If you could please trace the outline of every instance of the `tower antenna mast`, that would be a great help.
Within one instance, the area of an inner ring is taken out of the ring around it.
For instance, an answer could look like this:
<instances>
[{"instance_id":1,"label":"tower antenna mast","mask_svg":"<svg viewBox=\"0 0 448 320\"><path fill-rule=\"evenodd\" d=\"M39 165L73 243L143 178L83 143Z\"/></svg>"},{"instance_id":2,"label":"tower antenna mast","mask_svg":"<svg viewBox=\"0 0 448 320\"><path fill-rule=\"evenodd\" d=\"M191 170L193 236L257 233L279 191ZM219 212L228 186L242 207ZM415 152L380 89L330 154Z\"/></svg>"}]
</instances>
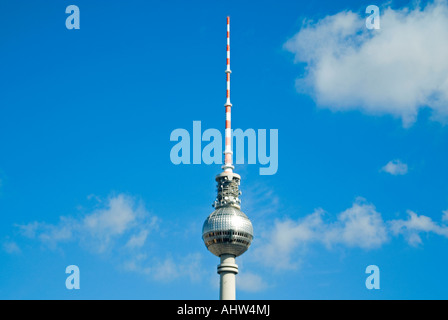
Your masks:
<instances>
[{"instance_id":1,"label":"tower antenna mast","mask_svg":"<svg viewBox=\"0 0 448 320\"><path fill-rule=\"evenodd\" d=\"M231 147L231 139L232 141L231 132L231 111L232 105L230 101L230 76L231 72L230 67L230 17L227 17L227 68L225 72L226 74L226 82L227 86L226 95L225 112L226 110L225 135L225 152L224 150L225 159L223 169L226 172L232 173L234 168L232 164L232 155L233 153Z\"/></svg>"}]
</instances>

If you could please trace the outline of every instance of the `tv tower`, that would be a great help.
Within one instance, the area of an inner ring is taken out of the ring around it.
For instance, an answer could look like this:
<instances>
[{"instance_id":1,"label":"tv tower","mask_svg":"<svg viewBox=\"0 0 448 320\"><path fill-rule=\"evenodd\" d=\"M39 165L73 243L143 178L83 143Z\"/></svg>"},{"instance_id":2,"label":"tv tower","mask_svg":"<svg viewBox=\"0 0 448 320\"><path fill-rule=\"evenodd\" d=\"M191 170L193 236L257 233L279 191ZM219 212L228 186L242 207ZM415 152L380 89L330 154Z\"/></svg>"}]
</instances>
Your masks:
<instances>
[{"instance_id":1,"label":"tv tower","mask_svg":"<svg viewBox=\"0 0 448 320\"><path fill-rule=\"evenodd\" d=\"M202 238L208 250L220 258L220 263L217 268L217 271L220 276L220 300L235 300L236 296L235 276L238 272L238 267L234 259L245 252L249 247L253 238L253 229L251 221L240 209L241 200L238 198L241 194L239 187L241 177L237 174L233 172L231 141L231 111L232 105L230 101L230 18L227 16L227 65L226 74L227 90L225 108L226 113L225 132L225 161L222 167L223 171L215 177L217 184L217 197L213 205L215 211L208 216L204 223L202 231Z\"/></svg>"}]
</instances>

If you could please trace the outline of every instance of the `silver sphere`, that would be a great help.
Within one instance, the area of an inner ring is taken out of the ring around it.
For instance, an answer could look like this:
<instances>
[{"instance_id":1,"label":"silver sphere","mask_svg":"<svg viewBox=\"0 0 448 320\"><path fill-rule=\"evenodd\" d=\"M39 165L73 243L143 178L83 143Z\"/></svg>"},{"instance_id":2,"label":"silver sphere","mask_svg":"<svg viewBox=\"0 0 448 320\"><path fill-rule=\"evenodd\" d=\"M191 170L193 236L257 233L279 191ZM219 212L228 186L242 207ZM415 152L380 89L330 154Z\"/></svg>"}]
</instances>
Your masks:
<instances>
[{"instance_id":1,"label":"silver sphere","mask_svg":"<svg viewBox=\"0 0 448 320\"><path fill-rule=\"evenodd\" d=\"M249 247L253 238L253 230L252 223L245 214L235 207L231 206L223 206L215 210L205 221L203 226L202 235L203 240L208 250L218 257L224 254L230 254L236 256L243 254Z\"/></svg>"}]
</instances>

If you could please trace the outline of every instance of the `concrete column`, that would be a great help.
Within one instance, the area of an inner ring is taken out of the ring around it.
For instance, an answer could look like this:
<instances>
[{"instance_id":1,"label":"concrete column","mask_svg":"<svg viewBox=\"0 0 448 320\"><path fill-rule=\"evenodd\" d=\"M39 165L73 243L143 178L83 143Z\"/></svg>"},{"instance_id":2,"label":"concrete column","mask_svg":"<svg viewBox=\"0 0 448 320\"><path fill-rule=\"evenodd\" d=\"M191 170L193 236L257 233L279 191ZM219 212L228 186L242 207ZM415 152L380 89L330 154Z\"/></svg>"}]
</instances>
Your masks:
<instances>
[{"instance_id":1,"label":"concrete column","mask_svg":"<svg viewBox=\"0 0 448 320\"><path fill-rule=\"evenodd\" d=\"M236 300L236 295L235 276L238 272L238 267L235 263L235 255L224 254L220 256L221 262L218 266L217 272L220 276L220 300Z\"/></svg>"}]
</instances>

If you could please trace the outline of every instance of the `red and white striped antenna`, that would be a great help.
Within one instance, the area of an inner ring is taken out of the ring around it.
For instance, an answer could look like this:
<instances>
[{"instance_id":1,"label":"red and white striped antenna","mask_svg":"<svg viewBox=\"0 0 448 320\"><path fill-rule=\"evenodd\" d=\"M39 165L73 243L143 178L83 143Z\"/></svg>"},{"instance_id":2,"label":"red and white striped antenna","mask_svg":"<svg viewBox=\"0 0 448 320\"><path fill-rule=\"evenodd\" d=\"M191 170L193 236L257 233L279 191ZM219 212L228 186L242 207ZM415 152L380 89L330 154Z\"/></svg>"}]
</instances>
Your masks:
<instances>
[{"instance_id":1,"label":"red and white striped antenna","mask_svg":"<svg viewBox=\"0 0 448 320\"><path fill-rule=\"evenodd\" d=\"M232 155L233 153L231 147L231 142L232 138L231 133L231 109L232 105L230 101L230 76L231 72L230 67L230 17L227 17L227 68L225 72L226 76L227 89L226 94L227 99L225 104L226 114L225 139L225 149L224 153L225 157L225 160L223 168L225 172L229 172L232 173L234 167L232 164Z\"/></svg>"}]
</instances>

